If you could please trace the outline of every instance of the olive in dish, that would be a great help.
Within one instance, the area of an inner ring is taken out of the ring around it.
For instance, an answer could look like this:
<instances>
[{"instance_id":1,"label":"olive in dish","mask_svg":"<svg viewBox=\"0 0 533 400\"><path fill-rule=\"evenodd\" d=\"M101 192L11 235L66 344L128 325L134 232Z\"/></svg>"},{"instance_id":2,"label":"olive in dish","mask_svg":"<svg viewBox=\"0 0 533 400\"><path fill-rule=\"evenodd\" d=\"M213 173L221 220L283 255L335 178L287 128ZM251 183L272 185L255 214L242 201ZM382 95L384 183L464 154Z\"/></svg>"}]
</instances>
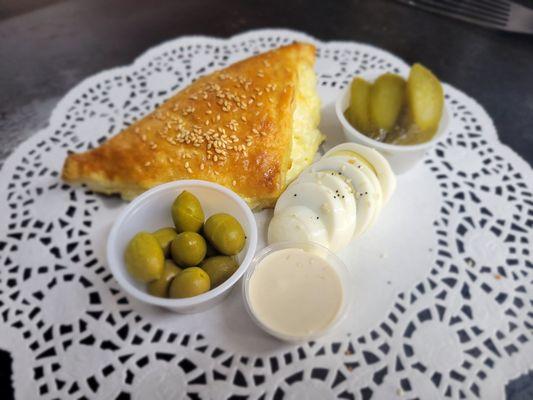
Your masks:
<instances>
[{"instance_id":1,"label":"olive in dish","mask_svg":"<svg viewBox=\"0 0 533 400\"><path fill-rule=\"evenodd\" d=\"M204 293L226 281L237 269L239 265L234 257L244 248L246 240L243 228L237 219L226 213L213 214L204 222L205 217L201 204L193 194L184 190L175 199L171 208L171 217L175 227L162 228L151 233L144 231L138 232L128 243L124 256L128 272L136 280L147 284L147 291L152 295L160 297L181 298L192 297Z\"/></svg>"}]
</instances>

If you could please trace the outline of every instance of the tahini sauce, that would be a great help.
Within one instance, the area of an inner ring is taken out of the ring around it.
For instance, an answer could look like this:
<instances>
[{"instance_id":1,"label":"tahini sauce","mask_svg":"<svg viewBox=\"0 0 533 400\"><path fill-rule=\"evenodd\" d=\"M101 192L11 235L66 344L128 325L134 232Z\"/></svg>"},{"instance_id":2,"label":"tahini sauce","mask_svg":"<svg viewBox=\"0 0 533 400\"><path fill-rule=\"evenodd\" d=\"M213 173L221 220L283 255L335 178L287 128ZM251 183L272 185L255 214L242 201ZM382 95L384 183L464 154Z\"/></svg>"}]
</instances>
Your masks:
<instances>
[{"instance_id":1,"label":"tahini sauce","mask_svg":"<svg viewBox=\"0 0 533 400\"><path fill-rule=\"evenodd\" d=\"M341 308L344 298L342 285L339 276L332 266L322 257L297 248L290 248L276 251L266 256L257 266L250 279L248 289L250 306L255 316L267 327L275 332L293 337L304 337L326 330L335 320Z\"/></svg>"}]
</instances>

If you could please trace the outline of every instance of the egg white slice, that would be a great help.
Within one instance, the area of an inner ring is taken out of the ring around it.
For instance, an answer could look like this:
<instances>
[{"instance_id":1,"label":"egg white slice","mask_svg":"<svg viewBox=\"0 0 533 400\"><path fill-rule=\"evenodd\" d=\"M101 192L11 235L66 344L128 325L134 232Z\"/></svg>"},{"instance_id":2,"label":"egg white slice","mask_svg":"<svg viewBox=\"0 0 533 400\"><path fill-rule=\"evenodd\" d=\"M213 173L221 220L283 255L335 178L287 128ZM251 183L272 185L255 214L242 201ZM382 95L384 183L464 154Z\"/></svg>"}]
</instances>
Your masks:
<instances>
[{"instance_id":1,"label":"egg white slice","mask_svg":"<svg viewBox=\"0 0 533 400\"><path fill-rule=\"evenodd\" d=\"M350 184L356 204L357 214L357 220L354 237L358 237L368 229L376 218L382 206L382 197L381 188L377 179L373 173L366 165L353 162L345 157L324 157L309 168L309 171L315 172L324 171L335 171L329 173L344 178L346 183Z\"/></svg>"},{"instance_id":2,"label":"egg white slice","mask_svg":"<svg viewBox=\"0 0 533 400\"><path fill-rule=\"evenodd\" d=\"M345 237L346 233L343 228L346 217L346 212L341 201L337 198L332 190L315 182L297 182L292 184L285 190L277 201L274 213L275 215L287 208L299 205L304 206L312 210L315 214L317 218L323 222L328 232L328 236L330 245L330 249L334 250L338 249L338 245L346 241Z\"/></svg>"},{"instance_id":3,"label":"egg white slice","mask_svg":"<svg viewBox=\"0 0 533 400\"><path fill-rule=\"evenodd\" d=\"M386 204L389 200L396 187L396 177L391 168L389 163L383 155L374 149L366 146L355 143L343 143L334 147L325 153L324 157L328 157L338 155L348 155L342 152L351 152L364 158L372 167L376 174L382 189L383 195L383 202Z\"/></svg>"},{"instance_id":4,"label":"egg white slice","mask_svg":"<svg viewBox=\"0 0 533 400\"><path fill-rule=\"evenodd\" d=\"M367 176L371 183L374 190L371 195L369 191L367 195L378 204L372 217L370 224L367 229L375 223L379 215L384 204L383 198L383 194L380 183L374 171L369 164L365 161L361 163L361 157L349 151L348 155L333 155L329 156L329 158L333 157L343 159L346 163L351 165L355 167Z\"/></svg>"},{"instance_id":5,"label":"egg white slice","mask_svg":"<svg viewBox=\"0 0 533 400\"><path fill-rule=\"evenodd\" d=\"M339 199L346 211L346 217L339 229L340 230L346 232L342 237L346 240L338 244L338 248L343 248L350 242L354 235L356 224L356 203L350 185L345 182L344 178L340 177L336 174L330 174L334 171L329 171L325 172L303 172L298 179L298 182L315 182L328 188L334 193L334 197Z\"/></svg>"},{"instance_id":6,"label":"egg white slice","mask_svg":"<svg viewBox=\"0 0 533 400\"><path fill-rule=\"evenodd\" d=\"M328 233L324 224L313 211L306 207L302 206L294 206L283 209L284 210L275 214L271 220L268 229L268 244L286 241L293 241L306 242L310 241L318 243L326 247L329 247Z\"/></svg>"}]
</instances>

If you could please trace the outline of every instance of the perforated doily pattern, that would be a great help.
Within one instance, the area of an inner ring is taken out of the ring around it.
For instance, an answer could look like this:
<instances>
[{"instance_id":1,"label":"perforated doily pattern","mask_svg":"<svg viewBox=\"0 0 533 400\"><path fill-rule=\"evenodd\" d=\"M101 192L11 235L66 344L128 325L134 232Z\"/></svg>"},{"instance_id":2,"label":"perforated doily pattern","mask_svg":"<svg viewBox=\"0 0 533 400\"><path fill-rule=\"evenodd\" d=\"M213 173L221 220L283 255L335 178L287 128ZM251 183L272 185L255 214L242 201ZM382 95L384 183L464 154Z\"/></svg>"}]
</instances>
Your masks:
<instances>
[{"instance_id":1,"label":"perforated doily pattern","mask_svg":"<svg viewBox=\"0 0 533 400\"><path fill-rule=\"evenodd\" d=\"M1 346L10 350L14 360L14 385L17 398L170 398L235 399L502 398L505 383L533 365L532 263L533 223L532 171L529 165L500 143L490 118L478 104L454 88L446 86L446 102L453 117L449 133L415 170L399 178L398 190L372 232L340 254L354 272L356 300L352 313L335 335L303 345L282 344L261 333L245 315L238 288L222 304L200 315L179 316L143 305L124 295L106 268L104 249L107 232L124 203L61 183L59 175L66 151L81 151L97 145L150 110L198 76L245 57L296 40L312 41L318 48L317 70L323 106L322 130L328 135L327 148L342 140L332 110L332 102L354 74L371 69L406 73L407 65L389 53L358 43L322 42L296 32L281 30L251 31L227 40L191 36L170 41L146 52L130 66L106 71L87 79L67 94L52 114L48 128L35 134L7 159L0 173L0 330ZM269 212L256 215L261 228L268 221Z\"/></svg>"}]
</instances>

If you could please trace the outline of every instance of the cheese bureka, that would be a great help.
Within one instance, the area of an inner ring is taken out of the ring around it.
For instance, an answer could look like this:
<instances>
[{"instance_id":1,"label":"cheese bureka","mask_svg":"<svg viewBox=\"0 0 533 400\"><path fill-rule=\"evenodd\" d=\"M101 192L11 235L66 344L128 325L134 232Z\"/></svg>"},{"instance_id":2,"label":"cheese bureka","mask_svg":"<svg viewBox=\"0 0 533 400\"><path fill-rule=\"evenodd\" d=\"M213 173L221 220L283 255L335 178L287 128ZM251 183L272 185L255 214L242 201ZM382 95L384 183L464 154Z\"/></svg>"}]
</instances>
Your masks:
<instances>
[{"instance_id":1,"label":"cheese bureka","mask_svg":"<svg viewBox=\"0 0 533 400\"><path fill-rule=\"evenodd\" d=\"M314 72L315 48L310 44L296 43L243 60L224 69L202 77L170 98L151 113L125 129L96 148L83 153L68 155L63 167L62 177L67 182L87 185L92 190L107 194L119 194L126 200L132 199L144 191L159 184L180 179L200 179L218 183L235 191L255 210L272 207L285 188L313 159L324 136L318 130L320 103L316 88L316 77Z\"/></svg>"}]
</instances>

